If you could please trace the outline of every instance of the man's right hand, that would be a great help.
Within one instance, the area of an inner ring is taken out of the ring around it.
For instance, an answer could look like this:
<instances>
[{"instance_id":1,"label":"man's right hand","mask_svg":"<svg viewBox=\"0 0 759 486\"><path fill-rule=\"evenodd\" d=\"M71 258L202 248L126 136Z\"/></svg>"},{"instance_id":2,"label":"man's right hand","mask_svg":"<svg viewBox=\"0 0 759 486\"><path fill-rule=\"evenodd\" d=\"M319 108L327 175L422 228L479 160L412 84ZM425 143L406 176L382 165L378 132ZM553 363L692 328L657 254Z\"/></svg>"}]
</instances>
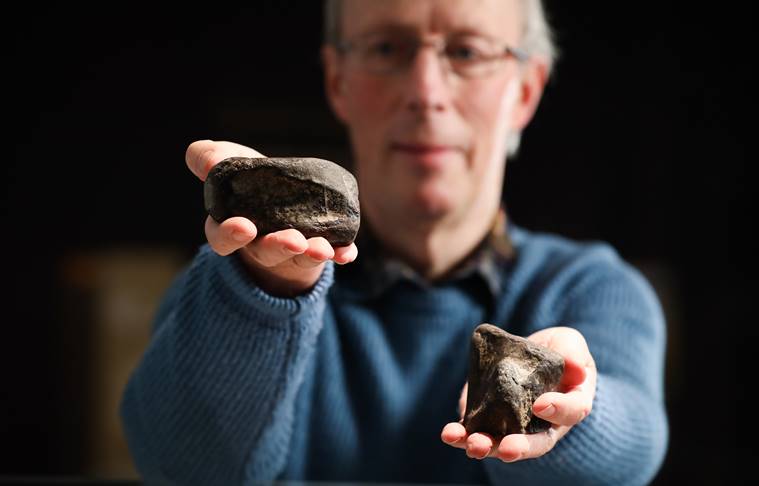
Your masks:
<instances>
[{"instance_id":1,"label":"man's right hand","mask_svg":"<svg viewBox=\"0 0 759 486\"><path fill-rule=\"evenodd\" d=\"M317 281L323 270L326 261L333 260L339 264L351 263L357 256L358 250L354 243L344 247L333 248L323 237L306 238L302 233L292 228L268 234L257 238L257 228L251 220L241 217L232 217L219 224L208 215L205 225L205 234L211 248L220 255L225 256L237 251L258 285L269 294L281 297L292 297L308 291ZM266 157L251 148L230 142L204 140L191 143L186 152L186 162L189 168L201 181L205 180L210 169L219 162L230 157Z\"/></svg>"}]
</instances>

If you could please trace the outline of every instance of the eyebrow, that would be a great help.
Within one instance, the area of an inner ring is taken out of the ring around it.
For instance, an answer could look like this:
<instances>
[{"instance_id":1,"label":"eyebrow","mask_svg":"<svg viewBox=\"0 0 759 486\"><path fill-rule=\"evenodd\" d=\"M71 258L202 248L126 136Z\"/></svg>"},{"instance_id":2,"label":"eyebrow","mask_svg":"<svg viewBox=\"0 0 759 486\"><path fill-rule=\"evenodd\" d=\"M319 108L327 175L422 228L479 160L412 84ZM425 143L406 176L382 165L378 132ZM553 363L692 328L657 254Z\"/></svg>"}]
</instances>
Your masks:
<instances>
[{"instance_id":1,"label":"eyebrow","mask_svg":"<svg viewBox=\"0 0 759 486\"><path fill-rule=\"evenodd\" d=\"M358 37L365 37L380 34L392 34L409 35L418 33L419 29L410 24L405 24L397 22L389 22L385 22L373 25L369 28L361 32L359 32Z\"/></svg>"},{"instance_id":2,"label":"eyebrow","mask_svg":"<svg viewBox=\"0 0 759 486\"><path fill-rule=\"evenodd\" d=\"M359 33L357 36L362 38L385 34L406 35L414 35L418 34L420 30L416 25L408 24L396 21L387 21L372 26L364 31ZM470 26L462 26L464 27L454 29L445 35L449 37L455 37L472 36L483 37L494 40L503 40L491 34Z\"/></svg>"}]
</instances>

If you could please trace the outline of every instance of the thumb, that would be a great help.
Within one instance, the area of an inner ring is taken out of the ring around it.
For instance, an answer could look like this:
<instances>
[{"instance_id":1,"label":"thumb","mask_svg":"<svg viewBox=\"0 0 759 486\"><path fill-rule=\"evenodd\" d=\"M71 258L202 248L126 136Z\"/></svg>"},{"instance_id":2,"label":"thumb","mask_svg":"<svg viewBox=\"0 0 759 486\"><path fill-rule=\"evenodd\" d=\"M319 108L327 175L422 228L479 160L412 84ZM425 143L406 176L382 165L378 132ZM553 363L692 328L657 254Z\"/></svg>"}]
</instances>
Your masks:
<instances>
[{"instance_id":1,"label":"thumb","mask_svg":"<svg viewBox=\"0 0 759 486\"><path fill-rule=\"evenodd\" d=\"M561 379L560 386L565 389L572 388L581 384L585 381L587 374L584 364L573 357L564 356L564 372Z\"/></svg>"}]
</instances>

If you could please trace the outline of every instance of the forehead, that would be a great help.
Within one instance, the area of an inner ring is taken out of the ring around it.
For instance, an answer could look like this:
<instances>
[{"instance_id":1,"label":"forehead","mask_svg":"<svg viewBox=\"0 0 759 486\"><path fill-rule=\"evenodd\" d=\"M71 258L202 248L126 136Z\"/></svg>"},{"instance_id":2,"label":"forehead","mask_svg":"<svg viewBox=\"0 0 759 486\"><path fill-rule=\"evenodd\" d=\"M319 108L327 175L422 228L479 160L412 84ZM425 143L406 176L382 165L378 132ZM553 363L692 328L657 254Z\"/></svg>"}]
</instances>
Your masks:
<instances>
[{"instance_id":1,"label":"forehead","mask_svg":"<svg viewBox=\"0 0 759 486\"><path fill-rule=\"evenodd\" d=\"M343 0L342 23L342 36L348 38L387 28L396 28L413 31L422 34L478 33L510 40L516 40L520 37L522 28L521 0Z\"/></svg>"}]
</instances>

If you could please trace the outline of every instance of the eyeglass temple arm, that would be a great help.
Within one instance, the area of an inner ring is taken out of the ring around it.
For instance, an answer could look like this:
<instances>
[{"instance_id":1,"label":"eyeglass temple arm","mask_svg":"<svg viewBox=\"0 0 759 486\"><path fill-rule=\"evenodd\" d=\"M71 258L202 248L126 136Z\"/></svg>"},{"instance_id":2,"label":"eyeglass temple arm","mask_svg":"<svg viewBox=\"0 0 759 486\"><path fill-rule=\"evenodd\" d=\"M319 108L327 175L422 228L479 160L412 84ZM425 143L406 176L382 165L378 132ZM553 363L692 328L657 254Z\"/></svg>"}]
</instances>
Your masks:
<instances>
[{"instance_id":1,"label":"eyeglass temple arm","mask_svg":"<svg viewBox=\"0 0 759 486\"><path fill-rule=\"evenodd\" d=\"M518 61L523 62L528 61L529 57L528 53L522 49L518 48L506 47L504 51L505 54L510 55L517 59Z\"/></svg>"}]
</instances>

